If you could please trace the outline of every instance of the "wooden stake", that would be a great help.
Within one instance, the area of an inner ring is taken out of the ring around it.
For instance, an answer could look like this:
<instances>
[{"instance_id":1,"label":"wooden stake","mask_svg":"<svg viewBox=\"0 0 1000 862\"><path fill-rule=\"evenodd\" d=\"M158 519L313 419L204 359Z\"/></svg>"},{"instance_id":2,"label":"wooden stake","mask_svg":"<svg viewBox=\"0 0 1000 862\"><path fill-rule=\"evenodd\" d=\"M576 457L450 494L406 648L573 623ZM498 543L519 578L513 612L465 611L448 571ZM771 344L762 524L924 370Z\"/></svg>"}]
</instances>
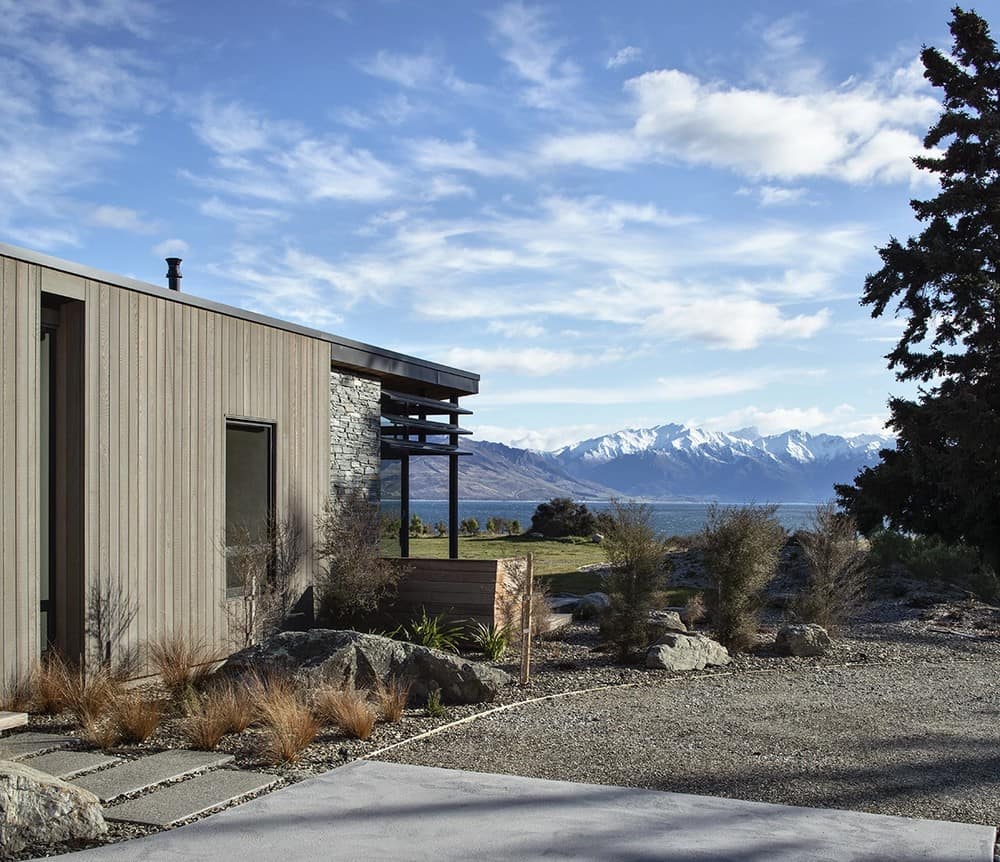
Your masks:
<instances>
[{"instance_id":1,"label":"wooden stake","mask_svg":"<svg viewBox=\"0 0 1000 862\"><path fill-rule=\"evenodd\" d=\"M530 666L533 588L533 553L528 552L526 560L525 588L522 600L521 667L520 682L522 686L526 686L530 678Z\"/></svg>"}]
</instances>

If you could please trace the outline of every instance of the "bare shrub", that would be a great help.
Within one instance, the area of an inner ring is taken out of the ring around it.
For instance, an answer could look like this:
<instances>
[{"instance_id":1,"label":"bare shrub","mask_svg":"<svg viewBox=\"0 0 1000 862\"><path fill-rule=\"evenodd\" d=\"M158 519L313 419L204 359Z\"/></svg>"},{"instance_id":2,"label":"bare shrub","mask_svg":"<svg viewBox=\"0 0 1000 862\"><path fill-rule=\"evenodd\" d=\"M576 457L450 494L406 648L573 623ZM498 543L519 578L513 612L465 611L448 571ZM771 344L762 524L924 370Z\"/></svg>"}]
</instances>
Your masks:
<instances>
[{"instance_id":1,"label":"bare shrub","mask_svg":"<svg viewBox=\"0 0 1000 862\"><path fill-rule=\"evenodd\" d=\"M125 680L137 675L140 667L138 651L128 645L128 631L138 612L138 607L119 579L102 578L98 576L92 580L88 589L84 627L88 645L89 662L98 664L111 672L120 679Z\"/></svg>"},{"instance_id":2,"label":"bare shrub","mask_svg":"<svg viewBox=\"0 0 1000 862\"><path fill-rule=\"evenodd\" d=\"M213 658L202 641L195 639L180 631L176 631L172 634L166 635L151 643L148 647L149 658L165 686L176 694L204 681L210 672Z\"/></svg>"},{"instance_id":3,"label":"bare shrub","mask_svg":"<svg viewBox=\"0 0 1000 862\"><path fill-rule=\"evenodd\" d=\"M113 704L113 712L120 728L122 738L127 742L138 743L145 742L156 731L162 717L163 705L160 700L151 698L139 691L129 691L121 694Z\"/></svg>"},{"instance_id":4,"label":"bare shrub","mask_svg":"<svg viewBox=\"0 0 1000 862\"><path fill-rule=\"evenodd\" d=\"M396 677L391 677L386 681L376 678L375 685L373 691L376 701L379 719L389 723L395 723L401 720L409 699L411 685L403 680Z\"/></svg>"},{"instance_id":5,"label":"bare shrub","mask_svg":"<svg viewBox=\"0 0 1000 862\"><path fill-rule=\"evenodd\" d=\"M382 557L379 542L381 531L381 519L378 506L358 490L344 492L329 503L317 520L318 539L315 551L322 567L316 582L320 618L331 624L349 624L358 622L395 598L398 584L406 570L405 565Z\"/></svg>"},{"instance_id":6,"label":"bare shrub","mask_svg":"<svg viewBox=\"0 0 1000 862\"><path fill-rule=\"evenodd\" d=\"M369 738L375 724L376 714L368 700L368 692L350 688L340 688L326 687L315 693L314 708L317 715L323 722L336 725L342 732L351 737L364 740Z\"/></svg>"},{"instance_id":7,"label":"bare shrub","mask_svg":"<svg viewBox=\"0 0 1000 862\"><path fill-rule=\"evenodd\" d=\"M703 593L700 592L688 598L681 614L682 621L689 627L694 627L707 618L707 610Z\"/></svg>"},{"instance_id":8,"label":"bare shrub","mask_svg":"<svg viewBox=\"0 0 1000 862\"><path fill-rule=\"evenodd\" d=\"M866 590L869 573L866 553L860 546L855 522L851 517L838 513L832 503L817 506L808 529L799 533L799 543L809 571L809 578L805 590L794 600L793 609L798 617L833 630L844 623L856 608Z\"/></svg>"},{"instance_id":9,"label":"bare shrub","mask_svg":"<svg viewBox=\"0 0 1000 862\"><path fill-rule=\"evenodd\" d=\"M237 650L257 643L281 629L294 603L294 579L304 554L301 525L291 518L273 522L261 536L260 530L238 525L227 528L225 548L227 566L240 586L239 596L226 596L222 605L227 619L230 641Z\"/></svg>"},{"instance_id":10,"label":"bare shrub","mask_svg":"<svg viewBox=\"0 0 1000 862\"><path fill-rule=\"evenodd\" d=\"M611 603L600 624L601 634L606 641L614 645L621 659L648 645L647 628L655 592L662 578L667 549L663 539L652 526L652 510L648 505L632 501L624 503L612 497L605 525L606 533L602 546L611 569L603 581Z\"/></svg>"},{"instance_id":11,"label":"bare shrub","mask_svg":"<svg viewBox=\"0 0 1000 862\"><path fill-rule=\"evenodd\" d=\"M709 594L710 607L718 639L729 648L742 651L753 644L758 622L763 590L776 572L780 551L785 541L785 531L775 516L778 507L771 505L754 505L727 507L712 505L702 537L705 553L705 567L713 587Z\"/></svg>"},{"instance_id":12,"label":"bare shrub","mask_svg":"<svg viewBox=\"0 0 1000 862\"><path fill-rule=\"evenodd\" d=\"M528 586L528 571L527 558L518 558L505 561L506 576L497 605L497 616L495 624L498 628L505 628L512 632L520 632L522 627L522 609ZM548 602L549 588L544 580L533 577L531 607L531 628L533 637L543 637L552 630L552 612ZM520 636L515 636L512 640L512 645L520 643Z\"/></svg>"},{"instance_id":13,"label":"bare shrub","mask_svg":"<svg viewBox=\"0 0 1000 862\"><path fill-rule=\"evenodd\" d=\"M35 691L37 674L32 672L23 673L13 672L0 683L0 711L26 712L32 709L35 699Z\"/></svg>"},{"instance_id":14,"label":"bare shrub","mask_svg":"<svg viewBox=\"0 0 1000 862\"><path fill-rule=\"evenodd\" d=\"M262 753L272 764L296 762L318 733L320 725L312 711L298 699L294 693L279 687L273 689L258 704L259 713L265 726L265 741Z\"/></svg>"}]
</instances>

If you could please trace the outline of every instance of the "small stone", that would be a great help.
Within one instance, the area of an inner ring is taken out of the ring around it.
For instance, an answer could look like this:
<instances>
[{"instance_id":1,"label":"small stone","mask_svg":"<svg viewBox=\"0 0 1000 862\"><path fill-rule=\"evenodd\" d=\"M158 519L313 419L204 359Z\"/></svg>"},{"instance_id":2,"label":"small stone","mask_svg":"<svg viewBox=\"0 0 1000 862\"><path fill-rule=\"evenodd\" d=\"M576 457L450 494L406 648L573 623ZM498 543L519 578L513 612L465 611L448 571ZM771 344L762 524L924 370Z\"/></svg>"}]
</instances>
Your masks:
<instances>
[{"instance_id":1,"label":"small stone","mask_svg":"<svg viewBox=\"0 0 1000 862\"><path fill-rule=\"evenodd\" d=\"M94 794L24 764L0 760L0 856L16 853L27 846L53 844L76 839L93 839L105 834L107 829L98 799Z\"/></svg>"},{"instance_id":2,"label":"small stone","mask_svg":"<svg viewBox=\"0 0 1000 862\"><path fill-rule=\"evenodd\" d=\"M708 666L721 666L729 664L731 659L726 648L712 639L700 634L667 633L647 650L645 663L647 668L664 669L677 671L692 670L700 670Z\"/></svg>"},{"instance_id":3,"label":"small stone","mask_svg":"<svg viewBox=\"0 0 1000 862\"><path fill-rule=\"evenodd\" d=\"M829 635L824 627L814 624L788 624L781 627L776 635L775 648L780 654L800 657L809 656L820 656L826 653L831 643Z\"/></svg>"}]
</instances>

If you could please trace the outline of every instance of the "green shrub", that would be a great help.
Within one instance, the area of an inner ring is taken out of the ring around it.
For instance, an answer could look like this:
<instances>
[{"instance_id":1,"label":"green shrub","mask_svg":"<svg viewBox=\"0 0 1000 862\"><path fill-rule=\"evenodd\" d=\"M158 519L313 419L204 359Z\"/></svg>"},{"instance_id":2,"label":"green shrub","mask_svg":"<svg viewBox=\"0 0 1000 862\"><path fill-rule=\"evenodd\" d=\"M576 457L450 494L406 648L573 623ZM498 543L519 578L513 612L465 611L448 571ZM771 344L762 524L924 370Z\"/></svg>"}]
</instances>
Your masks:
<instances>
[{"instance_id":1,"label":"green shrub","mask_svg":"<svg viewBox=\"0 0 1000 862\"><path fill-rule=\"evenodd\" d=\"M652 527L652 510L648 505L631 501L625 504L613 498L610 502L610 519L605 523L606 532L602 547L611 568L610 573L605 579L605 588L612 603L601 621L601 633L605 640L614 645L620 657L624 658L635 651L648 645L647 630L649 614L663 570L666 550L663 540Z\"/></svg>"},{"instance_id":2,"label":"green shrub","mask_svg":"<svg viewBox=\"0 0 1000 862\"><path fill-rule=\"evenodd\" d=\"M845 622L865 593L869 570L867 556L858 541L856 525L852 517L838 513L832 503L817 507L808 530L799 531L798 540L810 575L805 589L794 601L793 610L803 620L834 629Z\"/></svg>"},{"instance_id":3,"label":"green shrub","mask_svg":"<svg viewBox=\"0 0 1000 862\"><path fill-rule=\"evenodd\" d=\"M493 661L498 661L505 655L508 646L510 631L507 626L486 625L480 622L474 625L469 633L470 638L475 646L482 651L487 659Z\"/></svg>"},{"instance_id":4,"label":"green shrub","mask_svg":"<svg viewBox=\"0 0 1000 862\"><path fill-rule=\"evenodd\" d=\"M381 519L377 505L370 503L360 491L352 491L341 496L335 503L331 502L317 520L318 539L315 552L322 567L316 579L319 616L327 624L355 624L395 597L398 583L406 571L405 565L382 557L379 541Z\"/></svg>"},{"instance_id":5,"label":"green shrub","mask_svg":"<svg viewBox=\"0 0 1000 862\"><path fill-rule=\"evenodd\" d=\"M705 567L713 588L708 594L716 634L721 643L731 649L742 650L752 645L757 628L763 590L776 572L780 551L786 538L784 529L775 517L777 507L773 505L726 507L714 505L709 508L707 522L701 538L705 553Z\"/></svg>"},{"instance_id":6,"label":"green shrub","mask_svg":"<svg viewBox=\"0 0 1000 862\"><path fill-rule=\"evenodd\" d=\"M577 503L568 498L554 498L546 503L540 503L532 516L531 531L552 538L567 536L590 536L596 531L596 520L585 504Z\"/></svg>"},{"instance_id":7,"label":"green shrub","mask_svg":"<svg viewBox=\"0 0 1000 862\"><path fill-rule=\"evenodd\" d=\"M425 534L426 528L422 520L418 514L414 513L411 518L409 528L409 533L411 537L419 537Z\"/></svg>"},{"instance_id":8,"label":"green shrub","mask_svg":"<svg viewBox=\"0 0 1000 862\"><path fill-rule=\"evenodd\" d=\"M473 518L468 518L461 521L460 526L460 532L465 535L472 536L478 535L480 527L477 519Z\"/></svg>"},{"instance_id":9,"label":"green shrub","mask_svg":"<svg viewBox=\"0 0 1000 862\"><path fill-rule=\"evenodd\" d=\"M520 522L516 518L510 522L510 534L515 536L520 535L522 531Z\"/></svg>"},{"instance_id":10,"label":"green shrub","mask_svg":"<svg viewBox=\"0 0 1000 862\"><path fill-rule=\"evenodd\" d=\"M420 617L397 630L397 634L404 640L418 645L451 652L458 652L458 645L464 634L463 628L458 625L446 625L444 613L434 616L428 615L426 609L422 609Z\"/></svg>"}]
</instances>

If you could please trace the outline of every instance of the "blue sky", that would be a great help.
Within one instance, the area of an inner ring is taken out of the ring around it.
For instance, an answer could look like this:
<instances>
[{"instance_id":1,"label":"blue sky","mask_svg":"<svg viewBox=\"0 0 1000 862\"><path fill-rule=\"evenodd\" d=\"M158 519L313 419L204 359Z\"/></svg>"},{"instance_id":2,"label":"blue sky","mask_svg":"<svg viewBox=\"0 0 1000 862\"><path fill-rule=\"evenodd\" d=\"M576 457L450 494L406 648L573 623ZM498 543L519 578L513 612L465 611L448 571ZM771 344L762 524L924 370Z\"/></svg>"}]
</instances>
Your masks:
<instances>
[{"instance_id":1,"label":"blue sky","mask_svg":"<svg viewBox=\"0 0 1000 862\"><path fill-rule=\"evenodd\" d=\"M753 424L765 431L873 432L881 428L889 392L904 392L882 360L901 329L898 320L873 321L857 302L866 273L878 267L875 246L914 231L907 200L935 192L908 162L941 107L916 58L922 43L948 48L949 3L932 0L837 0L813 4L770 2L425 3L318 0L271 2L154 3L147 0L0 0L0 239L161 284L166 254L182 256L185 290L482 373L473 427L481 438L545 448L619 429L681 420L727 431ZM997 2L975 7L996 22Z\"/></svg>"}]
</instances>

